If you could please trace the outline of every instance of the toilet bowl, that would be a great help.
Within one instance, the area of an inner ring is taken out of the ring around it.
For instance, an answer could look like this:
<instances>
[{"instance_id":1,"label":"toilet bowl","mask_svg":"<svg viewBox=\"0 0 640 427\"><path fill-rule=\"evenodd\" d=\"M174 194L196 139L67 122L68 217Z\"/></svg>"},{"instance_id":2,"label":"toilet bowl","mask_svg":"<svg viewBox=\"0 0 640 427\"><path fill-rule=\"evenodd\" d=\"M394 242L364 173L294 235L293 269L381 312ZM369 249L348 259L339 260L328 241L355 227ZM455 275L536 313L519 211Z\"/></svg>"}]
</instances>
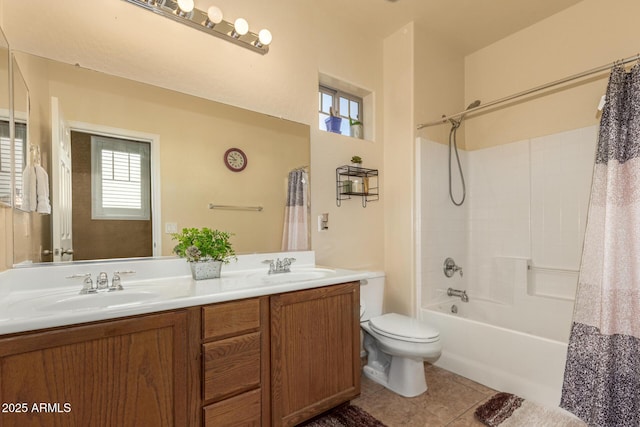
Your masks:
<instances>
[{"instance_id":1,"label":"toilet bowl","mask_svg":"<svg viewBox=\"0 0 640 427\"><path fill-rule=\"evenodd\" d=\"M423 321L395 313L382 314L382 298L384 286L384 274L380 273L361 282L361 325L364 335L364 348L367 353L367 363L363 370L363 374L373 381L382 385L396 393L406 397L418 396L427 390L424 367L424 360L434 361L440 356L442 349L438 330Z\"/></svg>"}]
</instances>

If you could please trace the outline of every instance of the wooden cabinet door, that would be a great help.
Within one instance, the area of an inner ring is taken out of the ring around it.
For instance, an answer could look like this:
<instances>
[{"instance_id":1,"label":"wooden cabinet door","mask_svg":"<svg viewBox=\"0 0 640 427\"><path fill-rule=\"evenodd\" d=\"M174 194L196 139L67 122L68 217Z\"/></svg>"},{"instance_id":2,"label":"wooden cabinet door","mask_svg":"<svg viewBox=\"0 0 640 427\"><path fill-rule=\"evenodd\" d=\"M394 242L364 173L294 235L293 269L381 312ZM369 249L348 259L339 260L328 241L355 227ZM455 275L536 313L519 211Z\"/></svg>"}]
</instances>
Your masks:
<instances>
[{"instance_id":1,"label":"wooden cabinet door","mask_svg":"<svg viewBox=\"0 0 640 427\"><path fill-rule=\"evenodd\" d=\"M274 426L288 426L297 424L355 397L360 393L359 320L359 282L344 284L277 295L271 298L272 421Z\"/></svg>"},{"instance_id":2,"label":"wooden cabinet door","mask_svg":"<svg viewBox=\"0 0 640 427\"><path fill-rule=\"evenodd\" d=\"M48 426L119 426L188 426L187 401L187 312L176 311L12 336L0 340L0 403L22 405L24 412L15 412L15 406L0 414L0 426Z\"/></svg>"}]
</instances>

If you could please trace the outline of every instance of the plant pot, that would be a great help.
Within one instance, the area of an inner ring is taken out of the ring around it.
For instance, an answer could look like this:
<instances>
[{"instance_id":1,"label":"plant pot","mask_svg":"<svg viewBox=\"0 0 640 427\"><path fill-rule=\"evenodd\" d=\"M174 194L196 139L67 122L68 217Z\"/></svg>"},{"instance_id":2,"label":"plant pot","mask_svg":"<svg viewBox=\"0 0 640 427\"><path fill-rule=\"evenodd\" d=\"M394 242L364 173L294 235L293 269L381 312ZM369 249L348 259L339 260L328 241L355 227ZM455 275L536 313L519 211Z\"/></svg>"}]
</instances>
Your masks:
<instances>
[{"instance_id":1,"label":"plant pot","mask_svg":"<svg viewBox=\"0 0 640 427\"><path fill-rule=\"evenodd\" d=\"M211 260L207 261L189 262L192 274L193 280L202 280L215 278L219 278L221 273L222 261L216 261Z\"/></svg>"},{"instance_id":2,"label":"plant pot","mask_svg":"<svg viewBox=\"0 0 640 427\"><path fill-rule=\"evenodd\" d=\"M363 139L363 128L362 124L360 124L350 125L351 137L361 139Z\"/></svg>"},{"instance_id":3,"label":"plant pot","mask_svg":"<svg viewBox=\"0 0 640 427\"><path fill-rule=\"evenodd\" d=\"M341 117L335 116L331 116L325 119L325 121L327 131L335 133L341 134L341 130L340 130L342 119Z\"/></svg>"}]
</instances>

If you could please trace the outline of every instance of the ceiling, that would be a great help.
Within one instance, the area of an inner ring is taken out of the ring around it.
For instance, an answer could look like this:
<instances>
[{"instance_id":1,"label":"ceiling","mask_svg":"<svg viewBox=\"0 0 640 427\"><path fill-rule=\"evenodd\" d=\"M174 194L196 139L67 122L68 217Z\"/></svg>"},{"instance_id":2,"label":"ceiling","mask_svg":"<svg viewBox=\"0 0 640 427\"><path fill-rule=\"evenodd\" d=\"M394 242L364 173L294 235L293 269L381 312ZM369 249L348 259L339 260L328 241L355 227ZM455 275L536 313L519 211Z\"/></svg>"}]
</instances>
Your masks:
<instances>
[{"instance_id":1,"label":"ceiling","mask_svg":"<svg viewBox=\"0 0 640 427\"><path fill-rule=\"evenodd\" d=\"M353 25L357 25L386 37L407 23L413 21L427 28L433 35L446 41L466 55L514 33L580 2L580 0L395 0L322 0L323 7L338 7Z\"/></svg>"},{"instance_id":2,"label":"ceiling","mask_svg":"<svg viewBox=\"0 0 640 427\"><path fill-rule=\"evenodd\" d=\"M244 16L247 10L271 7L275 10L289 10L291 14L302 9L311 10L321 7L324 14L335 10L340 13L330 12L334 26L337 22L354 27L369 37L385 38L407 23L413 21L427 28L430 33L466 54L470 53L531 25L581 1L577 0L355 0L305 0L294 6L289 2L302 0L274 0L269 6L255 0L195 0L196 7L205 10L215 3L232 16ZM88 4L83 0L67 0L63 3L46 0L0 0L8 11L19 10L26 20L20 27L19 40L26 45L54 43L59 32L67 34L76 30L79 38L86 37L87 25L77 25L78 20L84 18L86 23L112 19L111 12L130 11L132 7L119 0L93 0ZM127 31L129 39L141 37L135 26L125 29L118 27L118 31ZM91 16L84 15L89 8L96 12ZM94 31L104 27L99 24L92 27ZM11 26L9 22L4 22L4 27Z\"/></svg>"}]
</instances>

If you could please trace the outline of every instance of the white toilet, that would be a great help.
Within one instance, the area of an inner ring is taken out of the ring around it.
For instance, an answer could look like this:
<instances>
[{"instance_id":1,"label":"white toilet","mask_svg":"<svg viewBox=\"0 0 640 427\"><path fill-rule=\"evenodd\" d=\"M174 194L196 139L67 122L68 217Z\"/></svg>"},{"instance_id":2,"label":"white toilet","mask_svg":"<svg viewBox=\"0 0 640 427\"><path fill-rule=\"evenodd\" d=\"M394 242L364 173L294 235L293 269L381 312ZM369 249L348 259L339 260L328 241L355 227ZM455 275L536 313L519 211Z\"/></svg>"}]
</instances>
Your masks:
<instances>
[{"instance_id":1,"label":"white toilet","mask_svg":"<svg viewBox=\"0 0 640 427\"><path fill-rule=\"evenodd\" d=\"M435 360L440 356L442 348L438 330L422 321L395 313L382 314L385 276L383 272L373 273L370 278L361 281L360 294L361 307L360 312L361 327L364 332L364 347L368 354L368 360L363 372L366 377L405 397L418 396L427 390L423 361L428 360Z\"/></svg>"}]
</instances>

